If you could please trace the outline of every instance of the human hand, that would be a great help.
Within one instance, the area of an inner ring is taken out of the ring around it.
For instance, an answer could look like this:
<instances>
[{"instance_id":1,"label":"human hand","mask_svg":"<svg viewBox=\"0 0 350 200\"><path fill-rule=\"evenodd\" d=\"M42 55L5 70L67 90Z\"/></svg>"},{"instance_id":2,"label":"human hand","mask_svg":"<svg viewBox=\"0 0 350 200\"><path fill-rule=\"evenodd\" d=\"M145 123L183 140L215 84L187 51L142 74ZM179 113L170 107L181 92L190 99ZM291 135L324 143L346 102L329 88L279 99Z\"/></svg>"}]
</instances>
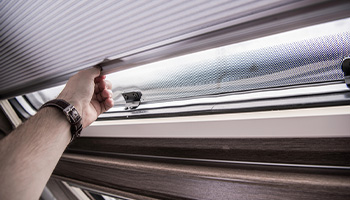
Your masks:
<instances>
[{"instance_id":1,"label":"human hand","mask_svg":"<svg viewBox=\"0 0 350 200\"><path fill-rule=\"evenodd\" d=\"M114 104L112 97L112 84L107 80L105 80L106 76L100 76L100 69L95 67L93 68L81 71L69 79L65 87L62 91L58 97L58 99L64 99L75 107L78 111L82 118L82 124L84 128L88 126L97 119L100 114L110 109Z\"/></svg>"}]
</instances>

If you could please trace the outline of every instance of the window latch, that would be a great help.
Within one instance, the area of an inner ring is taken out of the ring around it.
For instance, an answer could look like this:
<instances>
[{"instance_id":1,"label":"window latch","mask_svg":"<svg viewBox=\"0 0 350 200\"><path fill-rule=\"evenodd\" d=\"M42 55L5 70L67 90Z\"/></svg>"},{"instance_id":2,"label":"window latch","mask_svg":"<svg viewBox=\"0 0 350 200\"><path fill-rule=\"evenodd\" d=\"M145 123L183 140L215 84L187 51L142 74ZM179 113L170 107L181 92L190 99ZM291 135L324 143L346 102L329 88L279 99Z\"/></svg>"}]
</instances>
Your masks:
<instances>
[{"instance_id":1,"label":"window latch","mask_svg":"<svg viewBox=\"0 0 350 200\"><path fill-rule=\"evenodd\" d=\"M346 59L345 57L342 63L342 70L344 74L344 79L346 84L349 89L350 87L350 57L346 57Z\"/></svg>"},{"instance_id":2,"label":"window latch","mask_svg":"<svg viewBox=\"0 0 350 200\"><path fill-rule=\"evenodd\" d=\"M131 109L135 109L136 108L140 105L141 101L141 99L142 93L140 92L128 92L126 93L122 93L122 94L124 98L126 103L125 108L125 110Z\"/></svg>"}]
</instances>

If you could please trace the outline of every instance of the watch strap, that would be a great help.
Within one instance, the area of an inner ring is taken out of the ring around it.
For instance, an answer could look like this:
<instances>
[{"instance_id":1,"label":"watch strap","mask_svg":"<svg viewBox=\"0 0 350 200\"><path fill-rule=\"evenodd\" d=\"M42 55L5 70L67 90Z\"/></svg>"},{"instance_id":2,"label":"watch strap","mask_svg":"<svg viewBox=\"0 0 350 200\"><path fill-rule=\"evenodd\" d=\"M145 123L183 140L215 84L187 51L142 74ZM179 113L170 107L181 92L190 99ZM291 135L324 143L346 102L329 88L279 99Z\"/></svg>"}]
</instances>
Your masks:
<instances>
[{"instance_id":1,"label":"watch strap","mask_svg":"<svg viewBox=\"0 0 350 200\"><path fill-rule=\"evenodd\" d=\"M42 105L40 109L44 108L45 107L53 107L57 108L63 112L71 126L70 130L72 135L71 142L77 137L79 137L82 130L82 125L81 123L82 119L78 112L74 106L70 104L66 101L62 99L55 99L50 101L49 101L43 105Z\"/></svg>"}]
</instances>

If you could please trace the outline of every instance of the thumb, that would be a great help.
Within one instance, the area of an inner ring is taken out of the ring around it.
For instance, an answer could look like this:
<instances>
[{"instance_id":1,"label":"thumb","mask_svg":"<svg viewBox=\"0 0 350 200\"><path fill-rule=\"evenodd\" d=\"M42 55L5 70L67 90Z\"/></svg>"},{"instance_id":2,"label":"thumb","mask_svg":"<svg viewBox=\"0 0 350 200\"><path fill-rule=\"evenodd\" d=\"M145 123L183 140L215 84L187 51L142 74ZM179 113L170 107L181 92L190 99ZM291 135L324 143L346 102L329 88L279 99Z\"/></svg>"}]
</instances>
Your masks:
<instances>
[{"instance_id":1,"label":"thumb","mask_svg":"<svg viewBox=\"0 0 350 200\"><path fill-rule=\"evenodd\" d=\"M101 68L99 67L93 67L82 71L82 73L87 74L84 76L90 77L90 79L93 79L99 76L100 76L101 70Z\"/></svg>"}]
</instances>

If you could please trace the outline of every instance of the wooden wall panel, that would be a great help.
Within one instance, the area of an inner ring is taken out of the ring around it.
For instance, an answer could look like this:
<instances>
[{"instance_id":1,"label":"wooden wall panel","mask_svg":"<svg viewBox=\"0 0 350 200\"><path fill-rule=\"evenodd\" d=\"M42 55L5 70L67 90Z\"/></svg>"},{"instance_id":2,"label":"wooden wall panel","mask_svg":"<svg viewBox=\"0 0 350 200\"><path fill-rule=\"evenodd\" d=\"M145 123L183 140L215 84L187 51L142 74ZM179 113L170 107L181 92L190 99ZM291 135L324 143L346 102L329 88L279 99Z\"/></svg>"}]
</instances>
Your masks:
<instances>
[{"instance_id":1,"label":"wooden wall panel","mask_svg":"<svg viewBox=\"0 0 350 200\"><path fill-rule=\"evenodd\" d=\"M121 156L124 154L131 156L155 156L175 158L214 159L212 160L237 161L257 162L278 163L285 163L319 165L346 166L350 166L350 138L255 138L229 139L225 138L219 139L199 138L195 139L183 138L88 138L84 137L77 140L68 147L67 152L75 153L98 152L104 154L110 153Z\"/></svg>"},{"instance_id":2,"label":"wooden wall panel","mask_svg":"<svg viewBox=\"0 0 350 200\"><path fill-rule=\"evenodd\" d=\"M350 138L258 138L242 139L176 138L79 138L68 147L57 166L54 172L55 177L77 185L99 191L137 199L348 199L350 195Z\"/></svg>"}]
</instances>

